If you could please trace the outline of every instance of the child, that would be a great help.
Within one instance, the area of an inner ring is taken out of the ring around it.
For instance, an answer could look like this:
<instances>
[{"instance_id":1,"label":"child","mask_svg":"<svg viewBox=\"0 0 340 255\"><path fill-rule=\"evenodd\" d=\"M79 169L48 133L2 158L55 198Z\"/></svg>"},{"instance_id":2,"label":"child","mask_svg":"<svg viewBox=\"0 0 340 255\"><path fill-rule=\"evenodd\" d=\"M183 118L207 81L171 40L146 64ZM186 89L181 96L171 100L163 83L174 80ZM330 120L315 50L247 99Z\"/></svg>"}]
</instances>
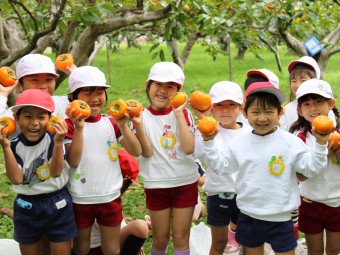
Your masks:
<instances>
[{"instance_id":1,"label":"child","mask_svg":"<svg viewBox=\"0 0 340 255\"><path fill-rule=\"evenodd\" d=\"M151 255L166 255L171 233L174 247L174 255L190 255L189 242L190 230L194 208L197 203L198 190L197 181L197 166L194 159L191 155L194 150L194 123L193 118L189 110L185 108L187 102L176 108L171 108L170 99L182 88L185 78L182 69L173 62L161 62L153 65L146 82L146 93L151 105L143 111L143 118L144 128L149 141L141 141L143 150L140 162L141 175L143 179L146 197L146 205L149 210L153 232L153 243L151 249ZM139 135L136 129L136 135Z\"/></svg>"},{"instance_id":2,"label":"child","mask_svg":"<svg viewBox=\"0 0 340 255\"><path fill-rule=\"evenodd\" d=\"M320 69L316 61L312 57L304 56L299 59L292 61L288 66L288 71L290 76L289 81L290 79L290 87L291 91L290 98L290 102L285 105L285 112L280 119L280 127L285 130L289 131L292 124L298 119L297 108L297 103L296 99L294 100L295 95L297 90L302 83L307 80L315 78L320 79Z\"/></svg>"},{"instance_id":3,"label":"child","mask_svg":"<svg viewBox=\"0 0 340 255\"><path fill-rule=\"evenodd\" d=\"M117 147L118 141L132 156L139 156L141 152L141 147L137 138L131 131L127 124L128 113L124 118L118 120L114 120L101 112L107 101L107 94L106 89L110 87L106 82L105 75L98 68L89 66L83 66L74 70L69 77L69 87L71 92L69 96L72 100L80 99L88 103L91 108L91 116L85 120L83 150L83 155L79 167L70 169L68 187L73 200L75 214L78 230L78 235L74 240L73 252L76 254L88 254L90 247L90 235L92 226L95 220L98 222L101 234L101 244L104 254L119 254L119 240L120 226L122 219L122 211L120 194L120 190L122 183L122 177L120 169L117 151ZM66 120L69 128L66 138L72 138L74 129L73 124Z\"/></svg>"},{"instance_id":4,"label":"child","mask_svg":"<svg viewBox=\"0 0 340 255\"><path fill-rule=\"evenodd\" d=\"M245 103L244 112L253 130L239 136L222 149L218 147L215 136L203 136L206 156L209 168L219 174L231 174L238 171L236 182L237 205L241 211L237 223L236 241L245 247L245 254L263 254L263 243L268 242L276 253L294 254L294 250L297 245L293 231L293 225L291 219L291 211L299 206L299 190L295 173L299 172L308 177L312 177L325 169L327 164L327 143L329 134L325 135L315 134L317 141L313 150L309 151L306 145L295 136L277 127L278 122L283 110L281 106L285 97L284 93L269 82L258 82L250 85L245 94Z\"/></svg>"},{"instance_id":5,"label":"child","mask_svg":"<svg viewBox=\"0 0 340 255\"><path fill-rule=\"evenodd\" d=\"M149 229L147 221L138 219L137 219L127 223L123 220L121 227L120 236L120 255L136 255L141 253L143 244L148 236ZM121 190L121 194L124 194L125 192L132 183L134 183L140 186L137 178L139 171L139 165L137 159L126 152L125 150L120 149L118 150L119 162L123 178L123 182ZM92 228L91 235L91 249L89 255L103 255L100 244L100 232L98 224L97 225L96 221Z\"/></svg>"},{"instance_id":6,"label":"child","mask_svg":"<svg viewBox=\"0 0 340 255\"><path fill-rule=\"evenodd\" d=\"M329 148L329 155L327 169L316 176L312 178L303 178L300 184L301 204L299 208L299 230L305 234L307 249L309 254L340 254L340 248L340 171L339 158L333 161L332 157L334 152ZM315 79L311 79L302 83L296 92L296 96L298 104L298 120L292 125L292 132L298 131L297 136L301 138L309 147L313 148L316 139L311 132L311 124L315 117L322 115L327 115L332 109L334 113L339 119L339 113L335 106L335 100L330 85L324 81ZM336 150L339 156L340 150ZM324 240L326 244L324 252ZM326 235L324 239L324 230Z\"/></svg>"},{"instance_id":7,"label":"child","mask_svg":"<svg viewBox=\"0 0 340 255\"><path fill-rule=\"evenodd\" d=\"M10 142L4 135L0 135L0 142L5 156L6 172L13 185L14 191L18 194L14 203L14 239L20 243L21 254L39 254L40 250L39 242L45 233L48 237L54 254L70 254L71 246L71 239L77 235L77 231L73 211L71 197L66 188L69 174L65 171L64 156L64 138L67 132L67 124L63 121L59 121L53 126L57 133L53 135L46 131L47 123L52 113L55 109L52 97L45 91L37 89L31 89L25 91L18 96L12 111L21 131L17 138ZM82 143L82 131L83 121L78 118L75 124L74 143L69 143L67 159L70 166L77 167L81 157L81 151L78 145Z\"/></svg>"},{"instance_id":8,"label":"child","mask_svg":"<svg viewBox=\"0 0 340 255\"><path fill-rule=\"evenodd\" d=\"M207 193L207 211L208 215L207 219L207 223L211 225L212 245L211 243L210 254L223 254L229 238L229 244L238 248L238 244L235 240L235 235L237 220L239 214L239 210L236 204L235 181L238 173L219 175L210 170L206 172L205 182L202 189ZM213 105L211 112L213 116L219 123L219 131L217 135L218 147L222 148L233 139L237 139L238 135L248 132L252 129L249 126L237 121L237 117L243 112L243 92L239 85L233 82L223 81L214 84L211 88L209 94L211 98ZM202 142L202 137L197 142L197 147L204 148ZM205 161L204 156L201 160ZM200 117L199 113L196 115Z\"/></svg>"}]
</instances>

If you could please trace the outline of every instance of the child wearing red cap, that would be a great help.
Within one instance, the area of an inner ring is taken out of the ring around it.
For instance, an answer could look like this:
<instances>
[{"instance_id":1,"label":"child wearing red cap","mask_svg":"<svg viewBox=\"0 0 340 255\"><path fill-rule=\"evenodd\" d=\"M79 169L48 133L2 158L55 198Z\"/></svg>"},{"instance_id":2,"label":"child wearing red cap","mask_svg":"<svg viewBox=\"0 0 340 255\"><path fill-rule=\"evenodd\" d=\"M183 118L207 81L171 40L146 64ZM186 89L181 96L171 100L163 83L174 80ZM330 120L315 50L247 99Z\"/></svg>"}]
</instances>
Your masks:
<instances>
[{"instance_id":1,"label":"child wearing red cap","mask_svg":"<svg viewBox=\"0 0 340 255\"><path fill-rule=\"evenodd\" d=\"M90 105L91 109L91 116L86 119L84 124L83 155L78 168L71 168L69 171L69 177L68 188L72 197L78 230L78 236L74 239L73 246L73 254L87 254L90 249L90 235L92 226L96 220L98 222L101 232L101 245L104 253L113 254L119 254L120 247L119 242L120 226L123 218L120 191L123 179L121 174L117 151L119 142L130 154L137 157L141 152L140 142L126 123L129 118L127 113L122 119L114 119L105 114L100 114L107 101L107 90L110 86L106 84L105 74L96 67L88 66L82 66L71 72L69 79L69 87L71 92L69 96L71 100L81 99ZM68 143L74 135L75 128L73 124L67 118L68 130L65 143Z\"/></svg>"},{"instance_id":2,"label":"child wearing red cap","mask_svg":"<svg viewBox=\"0 0 340 255\"><path fill-rule=\"evenodd\" d=\"M4 153L6 165L6 172L13 185L13 190L18 194L14 203L14 238L20 245L21 254L39 254L40 250L39 242L45 233L47 236L54 253L59 255L70 254L71 244L71 239L77 235L77 231L74 217L71 197L66 188L69 174L65 170L65 156L70 166L77 167L81 157L81 150L80 146L82 139L83 120L72 118L76 126L76 130L73 142L66 146L67 155L65 154L64 139L67 132L67 126L65 121L59 121L53 126L57 134L53 135L46 131L48 121L55 108L52 98L47 92L39 89L31 89L23 92L17 97L15 106L11 108L22 133L10 142L5 135L0 135L0 142Z\"/></svg>"},{"instance_id":3,"label":"child wearing red cap","mask_svg":"<svg viewBox=\"0 0 340 255\"><path fill-rule=\"evenodd\" d=\"M223 149L219 147L215 138L216 133L210 136L203 136L205 151L209 168L219 174L232 174L238 170L236 181L237 204L241 212L237 222L236 241L244 247L246 254L264 254L264 242L270 244L275 253L283 253L289 255L295 254L294 250L297 244L293 231L293 224L291 220L291 211L300 205L298 182L296 178L296 172L312 177L324 170L327 165L327 143L329 134L323 135L315 134L316 140L315 146L311 150L296 136L277 127L279 119L283 112L281 105L285 97L284 93L269 82L257 82L250 85L245 93L245 100L244 113L253 130L239 136L235 139L230 141Z\"/></svg>"},{"instance_id":4,"label":"child wearing red cap","mask_svg":"<svg viewBox=\"0 0 340 255\"><path fill-rule=\"evenodd\" d=\"M136 134L139 138L143 149L140 164L141 175L144 181L144 188L146 196L146 205L149 210L153 231L153 243L151 249L151 255L165 255L171 234L174 247L174 255L190 255L189 242L190 231L194 209L197 203L198 191L197 182L198 178L197 171L197 166L191 154L194 152L194 122L192 114L186 108L186 102L176 108L170 107L170 99L182 88L185 77L183 71L177 64L170 62L161 62L153 65L146 82L146 93L151 105L144 110L142 115L143 121L143 128L148 139L141 140L142 133L136 129Z\"/></svg>"},{"instance_id":5,"label":"child wearing red cap","mask_svg":"<svg viewBox=\"0 0 340 255\"><path fill-rule=\"evenodd\" d=\"M312 178L306 178L303 176L299 176L301 181L299 186L301 197L301 204L299 208L299 230L305 234L307 249L310 254L340 254L340 203L340 149L335 150L331 148L332 144L329 144L329 153L327 169L316 176ZM313 147L316 141L316 139L311 131L313 119L321 115L327 115L331 110L339 120L339 111L336 109L334 96L330 85L325 81L316 79L312 79L302 83L297 90L296 95L298 106L297 110L299 115L298 120L292 125L292 131L297 132L297 136L303 140L309 147ZM337 125L337 132L339 132Z\"/></svg>"}]
</instances>

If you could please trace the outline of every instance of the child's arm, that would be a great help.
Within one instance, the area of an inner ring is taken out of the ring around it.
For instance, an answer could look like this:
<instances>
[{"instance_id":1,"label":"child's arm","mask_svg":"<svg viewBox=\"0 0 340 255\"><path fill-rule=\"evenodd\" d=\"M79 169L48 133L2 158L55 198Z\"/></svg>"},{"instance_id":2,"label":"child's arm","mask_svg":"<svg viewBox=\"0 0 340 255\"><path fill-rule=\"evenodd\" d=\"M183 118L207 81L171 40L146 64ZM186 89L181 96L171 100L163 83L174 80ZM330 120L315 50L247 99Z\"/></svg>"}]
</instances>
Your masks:
<instances>
[{"instance_id":1,"label":"child's arm","mask_svg":"<svg viewBox=\"0 0 340 255\"><path fill-rule=\"evenodd\" d=\"M1 134L1 129L4 127L0 126L0 143L2 147L4 155L5 160L6 172L7 175L12 184L17 185L22 184L23 180L23 173L20 168L18 164L10 146L10 141L6 138L6 134L2 135Z\"/></svg>"},{"instance_id":2,"label":"child's arm","mask_svg":"<svg viewBox=\"0 0 340 255\"><path fill-rule=\"evenodd\" d=\"M75 118L73 116L74 109L67 109L66 112L67 115L70 119L74 125L74 130L72 138L72 142L65 145L66 147L67 155L66 159L71 168L77 168L79 165L82 157L83 149L83 131L85 119L81 118L81 116L80 115Z\"/></svg>"},{"instance_id":3,"label":"child's arm","mask_svg":"<svg viewBox=\"0 0 340 255\"><path fill-rule=\"evenodd\" d=\"M15 89L18 87L19 83L17 80L13 86L5 87L0 84L0 116L4 115L6 111L7 107L7 103L8 97L11 93Z\"/></svg>"},{"instance_id":4,"label":"child's arm","mask_svg":"<svg viewBox=\"0 0 340 255\"><path fill-rule=\"evenodd\" d=\"M67 125L65 121L61 120L56 123L53 126L56 132L55 136L54 137L54 144L52 156L50 162L50 176L54 178L59 177L64 169L64 140L65 136L67 133Z\"/></svg>"},{"instance_id":5,"label":"child's arm","mask_svg":"<svg viewBox=\"0 0 340 255\"><path fill-rule=\"evenodd\" d=\"M137 137L131 130L127 124L128 116L127 112L124 117L120 119L114 119L119 128L122 133L123 137L123 139L121 139L120 143L128 153L136 157L140 156L142 152L142 149L141 144Z\"/></svg>"},{"instance_id":6,"label":"child's arm","mask_svg":"<svg viewBox=\"0 0 340 255\"><path fill-rule=\"evenodd\" d=\"M139 141L141 145L142 151L142 153L141 153L143 157L147 158L151 157L153 153L152 150L152 146L145 132L143 125L142 113L137 116L133 117L131 120L133 124L136 131L136 134L135 134Z\"/></svg>"},{"instance_id":7,"label":"child's arm","mask_svg":"<svg viewBox=\"0 0 340 255\"><path fill-rule=\"evenodd\" d=\"M173 111L176 117L179 131L179 136L180 146L183 152L188 155L192 154L194 152L195 140L194 134L192 133L188 127L188 125L183 112L186 106L186 101L185 103L176 108L173 108Z\"/></svg>"}]
</instances>

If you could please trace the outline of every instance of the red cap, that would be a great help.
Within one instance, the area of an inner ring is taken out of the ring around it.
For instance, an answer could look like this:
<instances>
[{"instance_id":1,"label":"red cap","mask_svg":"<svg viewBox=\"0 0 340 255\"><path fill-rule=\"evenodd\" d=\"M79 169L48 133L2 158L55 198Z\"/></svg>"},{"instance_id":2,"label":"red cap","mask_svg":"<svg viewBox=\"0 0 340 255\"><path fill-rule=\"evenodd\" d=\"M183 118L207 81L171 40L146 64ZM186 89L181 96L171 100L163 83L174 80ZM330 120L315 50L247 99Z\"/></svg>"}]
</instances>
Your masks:
<instances>
[{"instance_id":1,"label":"red cap","mask_svg":"<svg viewBox=\"0 0 340 255\"><path fill-rule=\"evenodd\" d=\"M250 84L250 85L246 91L245 94L245 98L246 98L250 95L257 92L264 92L269 93L275 95L281 104L282 104L285 98L285 94L273 84L269 82L257 82Z\"/></svg>"},{"instance_id":2,"label":"red cap","mask_svg":"<svg viewBox=\"0 0 340 255\"><path fill-rule=\"evenodd\" d=\"M120 164L122 176L129 179L136 184L140 186L141 186L137 178L139 173L139 164L136 158L123 149L118 149L119 162Z\"/></svg>"}]
</instances>

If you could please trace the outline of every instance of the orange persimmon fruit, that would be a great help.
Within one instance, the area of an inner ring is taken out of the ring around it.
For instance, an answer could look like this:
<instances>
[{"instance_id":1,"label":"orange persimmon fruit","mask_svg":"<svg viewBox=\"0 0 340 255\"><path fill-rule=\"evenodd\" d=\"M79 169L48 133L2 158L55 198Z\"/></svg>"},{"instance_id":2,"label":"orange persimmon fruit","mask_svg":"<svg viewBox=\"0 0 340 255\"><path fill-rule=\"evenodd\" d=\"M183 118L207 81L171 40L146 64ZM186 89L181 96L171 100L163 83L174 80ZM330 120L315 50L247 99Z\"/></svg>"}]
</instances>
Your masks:
<instances>
[{"instance_id":1,"label":"orange persimmon fruit","mask_svg":"<svg viewBox=\"0 0 340 255\"><path fill-rule=\"evenodd\" d=\"M1 130L1 135L4 135L7 131L7 137L11 135L16 129L16 124L15 120L10 117L6 116L2 116L4 117L0 117L0 124L3 128Z\"/></svg>"},{"instance_id":2,"label":"orange persimmon fruit","mask_svg":"<svg viewBox=\"0 0 340 255\"><path fill-rule=\"evenodd\" d=\"M134 99L129 99L131 100L127 100L126 102L128 106L128 109L129 117L132 118L140 114L143 109L143 105L139 101Z\"/></svg>"},{"instance_id":3,"label":"orange persimmon fruit","mask_svg":"<svg viewBox=\"0 0 340 255\"><path fill-rule=\"evenodd\" d=\"M187 99L187 95L183 92L182 91L178 91L174 96L170 98L170 105L174 108L176 108L185 103Z\"/></svg>"},{"instance_id":4,"label":"orange persimmon fruit","mask_svg":"<svg viewBox=\"0 0 340 255\"><path fill-rule=\"evenodd\" d=\"M0 68L0 84L6 87L13 86L16 81L16 76L14 70L9 67L5 66L4 66Z\"/></svg>"},{"instance_id":5,"label":"orange persimmon fruit","mask_svg":"<svg viewBox=\"0 0 340 255\"><path fill-rule=\"evenodd\" d=\"M58 55L55 61L55 65L57 69L61 71L64 71L68 68L66 67L70 67L74 64L74 60L72 55L67 53L63 54Z\"/></svg>"},{"instance_id":6,"label":"orange persimmon fruit","mask_svg":"<svg viewBox=\"0 0 340 255\"><path fill-rule=\"evenodd\" d=\"M108 108L108 113L113 117L117 119L123 118L126 113L128 113L128 107L127 103L123 100L122 99L118 99L112 102L111 103Z\"/></svg>"},{"instance_id":7,"label":"orange persimmon fruit","mask_svg":"<svg viewBox=\"0 0 340 255\"><path fill-rule=\"evenodd\" d=\"M56 132L54 128L54 125L59 121L65 120L62 118L64 117L59 116L55 115L57 116L51 116L47 123L47 131L52 134L55 134Z\"/></svg>"},{"instance_id":8,"label":"orange persimmon fruit","mask_svg":"<svg viewBox=\"0 0 340 255\"><path fill-rule=\"evenodd\" d=\"M330 148L333 150L338 150L340 147L339 143L340 141L340 134L335 132L336 133L331 133L329 137L329 141L327 142L332 143L333 143L332 147Z\"/></svg>"},{"instance_id":9,"label":"orange persimmon fruit","mask_svg":"<svg viewBox=\"0 0 340 255\"><path fill-rule=\"evenodd\" d=\"M211 104L212 104L211 97L207 94L201 91L194 91L191 95L189 99L191 107L200 111L204 111L210 108Z\"/></svg>"},{"instance_id":10,"label":"orange persimmon fruit","mask_svg":"<svg viewBox=\"0 0 340 255\"><path fill-rule=\"evenodd\" d=\"M77 99L78 100L72 100L74 101L70 102L68 108L70 109L74 108L75 109L73 115L75 117L76 117L81 114L82 114L81 118L85 119L89 117L91 114L91 108L85 101Z\"/></svg>"},{"instance_id":11,"label":"orange persimmon fruit","mask_svg":"<svg viewBox=\"0 0 340 255\"><path fill-rule=\"evenodd\" d=\"M330 133L333 129L334 125L333 124L332 118L331 120L328 116L323 115L319 115L321 116L317 116L312 122L312 125L315 129L316 132L320 134L326 134Z\"/></svg>"},{"instance_id":12,"label":"orange persimmon fruit","mask_svg":"<svg viewBox=\"0 0 340 255\"><path fill-rule=\"evenodd\" d=\"M200 131L202 135L209 136L214 134L217 130L217 122L213 117L209 116L206 116L199 120L198 125L197 127L199 131Z\"/></svg>"}]
</instances>

